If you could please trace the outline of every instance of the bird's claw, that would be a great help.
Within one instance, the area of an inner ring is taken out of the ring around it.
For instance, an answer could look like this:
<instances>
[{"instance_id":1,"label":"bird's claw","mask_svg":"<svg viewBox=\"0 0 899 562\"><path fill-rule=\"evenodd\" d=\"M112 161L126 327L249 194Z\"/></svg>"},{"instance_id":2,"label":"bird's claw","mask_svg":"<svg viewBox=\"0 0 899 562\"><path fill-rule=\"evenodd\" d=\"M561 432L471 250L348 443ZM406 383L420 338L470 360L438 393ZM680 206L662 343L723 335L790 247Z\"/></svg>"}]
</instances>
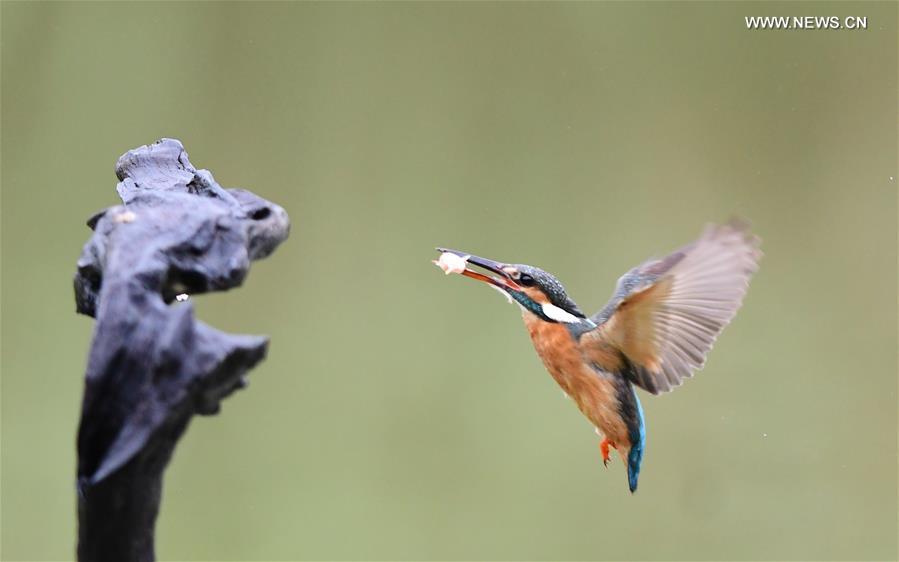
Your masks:
<instances>
[{"instance_id":1,"label":"bird's claw","mask_svg":"<svg viewBox=\"0 0 899 562\"><path fill-rule=\"evenodd\" d=\"M613 448L617 448L614 443L607 438L604 438L600 444L600 450L602 455L604 466L607 467L610 460L610 455L609 450L610 446Z\"/></svg>"}]
</instances>

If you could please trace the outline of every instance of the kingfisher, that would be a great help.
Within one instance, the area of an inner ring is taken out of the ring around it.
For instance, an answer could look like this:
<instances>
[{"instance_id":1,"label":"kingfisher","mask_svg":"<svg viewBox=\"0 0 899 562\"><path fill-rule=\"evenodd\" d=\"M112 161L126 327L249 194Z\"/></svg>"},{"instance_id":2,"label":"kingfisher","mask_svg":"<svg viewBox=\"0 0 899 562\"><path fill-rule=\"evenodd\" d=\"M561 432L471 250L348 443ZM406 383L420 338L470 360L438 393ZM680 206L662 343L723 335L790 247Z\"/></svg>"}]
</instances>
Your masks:
<instances>
[{"instance_id":1,"label":"kingfisher","mask_svg":"<svg viewBox=\"0 0 899 562\"><path fill-rule=\"evenodd\" d=\"M499 262L452 249L438 248L440 259L434 262L447 273L457 273L486 283L519 305L525 325L536 351L549 373L593 425L601 439L599 446L604 465L609 466L611 448L617 451L626 466L629 490L636 491L646 443L644 415L635 387L654 395L674 390L704 365L707 355L721 331L730 322L741 305L761 256L760 241L742 221L732 220L724 225L708 225L697 240L662 258L645 261L620 277L610 301L597 313L589 317L584 314L555 276L534 266ZM474 265L485 272L469 268Z\"/></svg>"}]
</instances>

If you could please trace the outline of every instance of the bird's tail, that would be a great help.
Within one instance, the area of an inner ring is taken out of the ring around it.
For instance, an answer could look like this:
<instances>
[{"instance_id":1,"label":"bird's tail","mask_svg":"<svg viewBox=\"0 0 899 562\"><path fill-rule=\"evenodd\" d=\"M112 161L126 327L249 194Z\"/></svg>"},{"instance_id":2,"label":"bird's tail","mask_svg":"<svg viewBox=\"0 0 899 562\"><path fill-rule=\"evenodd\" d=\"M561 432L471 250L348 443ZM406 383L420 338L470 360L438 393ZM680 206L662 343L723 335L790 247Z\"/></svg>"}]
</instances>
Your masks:
<instances>
[{"instance_id":1,"label":"bird's tail","mask_svg":"<svg viewBox=\"0 0 899 562\"><path fill-rule=\"evenodd\" d=\"M628 453L627 466L629 488L632 494L637 488L639 475L645 444L646 435L643 411L635 389L632 387L633 394L637 412L638 423L637 427L634 427L630 435L631 447Z\"/></svg>"}]
</instances>

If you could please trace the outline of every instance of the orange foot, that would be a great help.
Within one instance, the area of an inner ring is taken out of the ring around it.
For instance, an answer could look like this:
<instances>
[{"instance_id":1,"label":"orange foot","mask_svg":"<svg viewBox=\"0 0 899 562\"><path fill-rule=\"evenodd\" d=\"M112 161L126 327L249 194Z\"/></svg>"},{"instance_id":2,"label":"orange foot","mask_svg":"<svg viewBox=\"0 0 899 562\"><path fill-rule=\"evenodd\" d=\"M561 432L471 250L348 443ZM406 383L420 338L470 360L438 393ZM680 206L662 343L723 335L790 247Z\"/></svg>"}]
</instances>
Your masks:
<instances>
[{"instance_id":1,"label":"orange foot","mask_svg":"<svg viewBox=\"0 0 899 562\"><path fill-rule=\"evenodd\" d=\"M602 455L604 466L608 467L607 466L610 460L609 446L610 447L617 449L617 447L614 442L605 437L600 444L600 450Z\"/></svg>"}]
</instances>

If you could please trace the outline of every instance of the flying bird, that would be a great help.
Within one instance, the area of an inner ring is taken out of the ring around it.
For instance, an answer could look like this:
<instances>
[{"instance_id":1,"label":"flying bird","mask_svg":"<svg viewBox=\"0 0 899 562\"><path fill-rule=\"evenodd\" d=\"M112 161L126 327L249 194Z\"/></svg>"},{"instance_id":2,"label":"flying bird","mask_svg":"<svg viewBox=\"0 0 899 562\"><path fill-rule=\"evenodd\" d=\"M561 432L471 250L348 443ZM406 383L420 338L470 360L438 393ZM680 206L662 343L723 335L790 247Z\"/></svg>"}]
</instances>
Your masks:
<instances>
[{"instance_id":1,"label":"flying bird","mask_svg":"<svg viewBox=\"0 0 899 562\"><path fill-rule=\"evenodd\" d=\"M518 304L535 349L550 374L601 435L600 452L607 467L611 448L617 451L626 465L630 492L636 491L646 440L644 416L635 385L654 395L674 390L702 366L718 335L738 311L761 256L760 240L749 232L747 224L734 220L724 225L709 225L697 240L660 259L650 259L621 276L610 301L597 313L588 317L567 294L562 284L552 274L531 265L504 263L441 247L441 259L433 261L447 273L457 273L489 284ZM475 265L487 273L468 268Z\"/></svg>"}]
</instances>

